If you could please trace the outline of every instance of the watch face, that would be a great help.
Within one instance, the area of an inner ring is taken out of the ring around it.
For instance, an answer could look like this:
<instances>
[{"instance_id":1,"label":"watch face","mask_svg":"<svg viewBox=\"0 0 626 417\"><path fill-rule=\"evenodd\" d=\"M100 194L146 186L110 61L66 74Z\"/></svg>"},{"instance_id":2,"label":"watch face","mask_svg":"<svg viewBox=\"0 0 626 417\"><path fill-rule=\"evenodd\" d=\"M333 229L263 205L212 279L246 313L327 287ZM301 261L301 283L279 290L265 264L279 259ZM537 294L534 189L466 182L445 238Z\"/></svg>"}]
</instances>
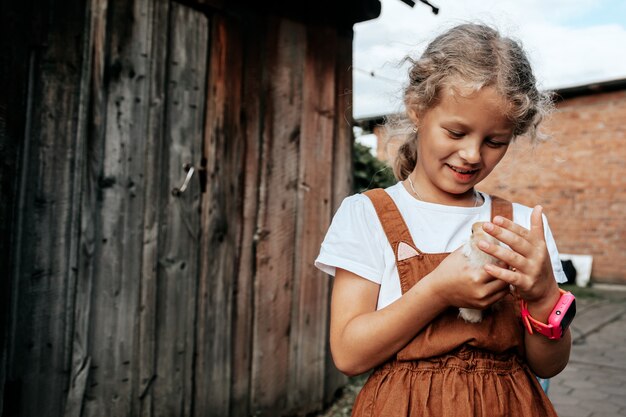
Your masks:
<instances>
[{"instance_id":1,"label":"watch face","mask_svg":"<svg viewBox=\"0 0 626 417\"><path fill-rule=\"evenodd\" d=\"M560 322L561 332L562 330L562 335L563 335L569 326L573 319L576 313L576 303L574 298L571 302L571 303L565 312Z\"/></svg>"}]
</instances>

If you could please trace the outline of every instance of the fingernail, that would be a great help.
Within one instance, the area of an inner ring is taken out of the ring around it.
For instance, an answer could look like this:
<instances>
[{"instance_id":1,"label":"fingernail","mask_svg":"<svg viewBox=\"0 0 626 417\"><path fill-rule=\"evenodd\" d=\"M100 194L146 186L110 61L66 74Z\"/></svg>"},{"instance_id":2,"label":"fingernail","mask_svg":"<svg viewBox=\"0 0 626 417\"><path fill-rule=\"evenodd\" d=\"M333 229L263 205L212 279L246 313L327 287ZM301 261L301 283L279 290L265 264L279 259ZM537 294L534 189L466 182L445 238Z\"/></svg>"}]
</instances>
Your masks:
<instances>
[{"instance_id":1,"label":"fingernail","mask_svg":"<svg viewBox=\"0 0 626 417\"><path fill-rule=\"evenodd\" d=\"M483 229L487 231L492 231L494 229L494 225L492 223L488 223L488 222L483 225Z\"/></svg>"},{"instance_id":2,"label":"fingernail","mask_svg":"<svg viewBox=\"0 0 626 417\"><path fill-rule=\"evenodd\" d=\"M478 242L478 246L483 249L487 249L489 246L489 244L485 241L482 240Z\"/></svg>"},{"instance_id":3,"label":"fingernail","mask_svg":"<svg viewBox=\"0 0 626 417\"><path fill-rule=\"evenodd\" d=\"M500 216L496 216L493 221L493 223L500 225L503 223L503 218Z\"/></svg>"}]
</instances>

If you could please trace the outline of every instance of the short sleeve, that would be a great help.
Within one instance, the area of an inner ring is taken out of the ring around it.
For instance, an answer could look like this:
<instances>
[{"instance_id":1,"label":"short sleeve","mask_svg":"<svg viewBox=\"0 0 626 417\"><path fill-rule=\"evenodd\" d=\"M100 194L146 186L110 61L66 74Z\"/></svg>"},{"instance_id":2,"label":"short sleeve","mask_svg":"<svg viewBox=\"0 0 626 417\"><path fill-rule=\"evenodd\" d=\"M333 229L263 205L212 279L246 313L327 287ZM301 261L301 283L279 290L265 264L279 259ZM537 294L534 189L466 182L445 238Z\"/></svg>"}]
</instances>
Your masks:
<instances>
[{"instance_id":1,"label":"short sleeve","mask_svg":"<svg viewBox=\"0 0 626 417\"><path fill-rule=\"evenodd\" d=\"M543 218L544 230L544 234L548 251L550 256L554 275L556 280L559 284L567 282L567 278L564 272L556 244L550 228L546 217L544 214Z\"/></svg>"},{"instance_id":2,"label":"short sleeve","mask_svg":"<svg viewBox=\"0 0 626 417\"><path fill-rule=\"evenodd\" d=\"M381 284L384 268L384 258L383 249L380 242L382 232L382 227L371 202L366 196L358 194L345 198L333 218L321 247L320 253L315 261L315 266L334 277L336 268L344 269L376 283Z\"/></svg>"}]
</instances>

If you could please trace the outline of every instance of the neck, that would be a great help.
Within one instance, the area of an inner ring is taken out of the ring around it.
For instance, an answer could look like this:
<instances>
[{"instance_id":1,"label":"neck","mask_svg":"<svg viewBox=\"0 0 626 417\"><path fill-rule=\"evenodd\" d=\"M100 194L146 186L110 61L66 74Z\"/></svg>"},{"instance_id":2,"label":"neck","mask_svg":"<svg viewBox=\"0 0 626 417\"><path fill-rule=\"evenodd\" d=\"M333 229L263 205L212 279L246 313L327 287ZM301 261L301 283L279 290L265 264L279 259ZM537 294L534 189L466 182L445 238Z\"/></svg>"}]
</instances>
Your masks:
<instances>
[{"instance_id":1,"label":"neck","mask_svg":"<svg viewBox=\"0 0 626 417\"><path fill-rule=\"evenodd\" d=\"M403 183L406 190L416 199L420 201L445 205L465 207L475 207L481 205L483 200L479 193L473 188L470 189L460 194L447 193L435 190L430 190L418 182L415 178L414 174L411 174Z\"/></svg>"}]
</instances>

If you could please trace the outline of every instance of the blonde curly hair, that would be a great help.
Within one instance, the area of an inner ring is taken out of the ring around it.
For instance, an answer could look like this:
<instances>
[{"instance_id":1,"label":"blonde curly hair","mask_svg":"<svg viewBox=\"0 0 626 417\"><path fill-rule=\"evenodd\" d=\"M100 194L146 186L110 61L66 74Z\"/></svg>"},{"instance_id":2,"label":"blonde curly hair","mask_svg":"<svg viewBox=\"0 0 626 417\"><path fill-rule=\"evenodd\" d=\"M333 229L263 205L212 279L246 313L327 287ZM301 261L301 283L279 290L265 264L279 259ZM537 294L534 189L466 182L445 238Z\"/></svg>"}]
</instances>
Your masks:
<instances>
[{"instance_id":1,"label":"blonde curly hair","mask_svg":"<svg viewBox=\"0 0 626 417\"><path fill-rule=\"evenodd\" d=\"M539 142L547 137L537 129L539 125L553 107L550 94L539 90L529 61L520 43L510 38L501 36L497 30L482 24L461 24L436 37L427 47L419 59L406 58L411 64L408 84L404 92L404 100L407 113L410 108L418 114L423 113L434 106L443 88L457 86L468 87L477 91L484 87L492 86L511 103L506 114L513 124L513 138L525 135L533 142ZM393 166L394 175L400 180L404 180L414 169L417 159L417 134L406 114L389 120L385 123L387 137L403 137L404 141L398 150Z\"/></svg>"}]
</instances>

